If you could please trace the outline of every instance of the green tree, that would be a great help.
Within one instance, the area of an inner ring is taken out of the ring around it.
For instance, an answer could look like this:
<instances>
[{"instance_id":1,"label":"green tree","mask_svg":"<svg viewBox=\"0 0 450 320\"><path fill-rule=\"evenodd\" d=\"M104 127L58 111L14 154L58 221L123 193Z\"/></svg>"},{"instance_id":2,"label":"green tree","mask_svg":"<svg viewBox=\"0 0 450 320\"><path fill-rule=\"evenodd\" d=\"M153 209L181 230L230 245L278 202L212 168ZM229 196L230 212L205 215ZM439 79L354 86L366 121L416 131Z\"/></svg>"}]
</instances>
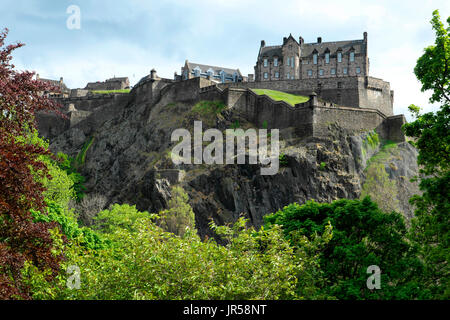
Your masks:
<instances>
[{"instance_id":1,"label":"green tree","mask_svg":"<svg viewBox=\"0 0 450 320\"><path fill-rule=\"evenodd\" d=\"M394 212L388 214L381 211L368 197L362 200L349 200L345 199L327 203L319 204L313 201L308 201L305 205L292 204L274 214L265 217L266 226L281 225L285 235L291 242L293 246L300 247L304 245L298 242L299 234L311 239L325 231L327 226L331 225L333 229L332 238L319 253L320 268L326 281L317 283L321 288L323 296L335 297L339 299L406 299L427 297L427 292L423 291L418 280L422 271L422 265L415 255L414 249L408 242L406 237L407 231L402 216ZM377 265L381 270L381 290L372 290L367 287L366 282L368 277L367 268L372 265Z\"/></svg>"},{"instance_id":2,"label":"green tree","mask_svg":"<svg viewBox=\"0 0 450 320\"><path fill-rule=\"evenodd\" d=\"M160 212L159 215L160 215L159 224L163 229L169 232L173 233L177 235L184 235L186 228L195 229L195 215L191 207L188 202L189 198L185 191L180 186L176 186L172 188L172 198L168 202L168 208Z\"/></svg>"},{"instance_id":3,"label":"green tree","mask_svg":"<svg viewBox=\"0 0 450 320\"><path fill-rule=\"evenodd\" d=\"M410 109L416 120L404 126L405 134L415 139L411 143L419 150L418 163L421 167L420 171L421 177L419 186L423 194L414 196L410 201L416 208L411 230L411 238L420 248L420 254L426 265L426 280L428 285L432 290L435 298L442 298L447 299L450 295L450 281L448 264L449 258L449 229L450 195L449 191L450 179L450 92L449 84L450 78L450 26L445 27L440 18L439 13L436 9L433 13L431 23L436 35L435 44L426 48L423 55L418 59L414 72L417 78L422 84L422 91L431 90L432 94L429 102L442 104L439 110L435 113L431 112L422 114L419 107L411 104ZM447 24L450 25L450 16L447 20Z\"/></svg>"},{"instance_id":4,"label":"green tree","mask_svg":"<svg viewBox=\"0 0 450 320\"><path fill-rule=\"evenodd\" d=\"M219 245L212 239L202 241L193 230L187 229L182 237L166 232L155 223L156 215L137 211L135 207L126 205L115 205L112 209L103 211L98 216L99 222L99 231L103 237L110 241L111 246L96 250L90 250L70 243L60 245L67 258L62 268L75 264L80 268L82 281L80 290L70 290L65 287L63 277L58 278L59 282L52 287L46 287L42 280L42 275L29 268L24 271L30 283L37 292L36 297L43 299L207 299L281 299L310 298L315 292L314 287L309 284L302 291L302 295L298 294L298 275L307 275L309 266L315 264L309 257L296 255L294 250L284 238L281 229L277 227L257 231L247 227L245 219L240 219L232 226L218 226L211 224L216 233L226 240L227 245Z\"/></svg>"}]
</instances>

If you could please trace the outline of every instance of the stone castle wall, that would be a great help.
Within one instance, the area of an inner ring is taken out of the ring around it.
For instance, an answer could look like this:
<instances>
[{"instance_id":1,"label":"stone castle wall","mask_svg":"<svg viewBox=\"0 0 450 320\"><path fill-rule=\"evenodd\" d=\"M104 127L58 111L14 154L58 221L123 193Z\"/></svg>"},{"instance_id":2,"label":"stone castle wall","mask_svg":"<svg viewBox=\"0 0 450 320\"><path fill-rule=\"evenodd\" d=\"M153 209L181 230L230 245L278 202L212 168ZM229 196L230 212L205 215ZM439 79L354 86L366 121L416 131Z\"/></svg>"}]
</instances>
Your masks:
<instances>
[{"instance_id":1,"label":"stone castle wall","mask_svg":"<svg viewBox=\"0 0 450 320\"><path fill-rule=\"evenodd\" d=\"M390 84L382 80L370 77L344 77L340 78L328 78L312 79L290 80L267 81L257 82L247 82L228 84L218 84L221 89L230 88L239 88L243 89L248 88L268 89L281 91L294 94L304 95L308 95L315 91L321 99L344 106L353 107L358 107L379 110L387 116L393 115L393 93L390 89Z\"/></svg>"},{"instance_id":2,"label":"stone castle wall","mask_svg":"<svg viewBox=\"0 0 450 320\"><path fill-rule=\"evenodd\" d=\"M100 95L55 99L62 104L69 119L56 119L56 115L43 114L38 116L39 130L47 138L58 135L73 126L78 126L88 135L104 122L112 118L129 104L147 103L151 105L157 103L161 97L167 95L170 100L184 102L194 102L202 100L221 100L229 107L239 112L246 118L261 128L266 125L268 129L294 127L298 135L311 136L322 136L327 134L329 125L335 123L344 129L354 132L361 131L377 130L383 138L395 141L405 141L401 126L405 121L403 116L391 117L385 92L389 89L389 84L379 79L358 77L347 77L336 89L334 81L322 81L319 89L316 80L286 80L282 81L224 84L218 84L203 78L195 78L178 82L167 79L152 79L141 83L128 94ZM310 96L310 100L294 107L283 101L276 101L265 95L258 95L248 88L261 88L277 90ZM348 105L342 106L332 102L337 93L347 92ZM379 107L381 99L386 99L385 109ZM320 98L312 92L311 88L320 93ZM377 108L368 108L364 106L377 104ZM369 90L382 93L375 94Z\"/></svg>"}]
</instances>

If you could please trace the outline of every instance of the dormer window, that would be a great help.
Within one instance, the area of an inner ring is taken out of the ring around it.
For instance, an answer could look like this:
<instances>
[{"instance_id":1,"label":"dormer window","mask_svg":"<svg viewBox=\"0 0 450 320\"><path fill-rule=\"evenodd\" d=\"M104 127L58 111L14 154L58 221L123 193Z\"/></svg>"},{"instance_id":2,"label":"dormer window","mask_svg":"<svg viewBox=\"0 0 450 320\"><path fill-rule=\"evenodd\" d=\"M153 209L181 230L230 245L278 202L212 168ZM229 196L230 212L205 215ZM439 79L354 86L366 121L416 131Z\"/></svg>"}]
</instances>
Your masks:
<instances>
[{"instance_id":1,"label":"dormer window","mask_svg":"<svg viewBox=\"0 0 450 320\"><path fill-rule=\"evenodd\" d=\"M337 62L340 63L342 62L342 52L339 51L337 54Z\"/></svg>"},{"instance_id":2,"label":"dormer window","mask_svg":"<svg viewBox=\"0 0 450 320\"><path fill-rule=\"evenodd\" d=\"M201 70L198 66L194 68L194 75L195 77L199 77L201 72Z\"/></svg>"},{"instance_id":3,"label":"dormer window","mask_svg":"<svg viewBox=\"0 0 450 320\"><path fill-rule=\"evenodd\" d=\"M318 57L317 53L314 53L313 56L313 64L317 64L318 62Z\"/></svg>"},{"instance_id":4,"label":"dormer window","mask_svg":"<svg viewBox=\"0 0 450 320\"><path fill-rule=\"evenodd\" d=\"M330 60L330 54L331 53L327 52L325 54L325 63L328 64L329 64Z\"/></svg>"},{"instance_id":5,"label":"dormer window","mask_svg":"<svg viewBox=\"0 0 450 320\"><path fill-rule=\"evenodd\" d=\"M266 58L264 58L263 63L264 63L264 67L267 67L268 65L268 59Z\"/></svg>"},{"instance_id":6,"label":"dormer window","mask_svg":"<svg viewBox=\"0 0 450 320\"><path fill-rule=\"evenodd\" d=\"M278 57L274 57L274 62L273 63L276 68L278 65Z\"/></svg>"}]
</instances>

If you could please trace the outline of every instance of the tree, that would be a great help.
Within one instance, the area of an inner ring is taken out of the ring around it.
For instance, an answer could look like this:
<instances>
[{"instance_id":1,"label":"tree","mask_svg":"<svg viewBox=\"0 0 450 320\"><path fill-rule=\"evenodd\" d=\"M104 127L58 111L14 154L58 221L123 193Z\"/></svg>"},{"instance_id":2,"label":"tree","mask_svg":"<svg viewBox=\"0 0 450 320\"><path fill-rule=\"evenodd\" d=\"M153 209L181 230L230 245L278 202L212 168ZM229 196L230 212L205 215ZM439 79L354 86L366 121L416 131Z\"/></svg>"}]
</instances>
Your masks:
<instances>
[{"instance_id":1,"label":"tree","mask_svg":"<svg viewBox=\"0 0 450 320\"><path fill-rule=\"evenodd\" d=\"M56 103L43 96L41 92L58 90L43 82L33 79L33 73L27 71L18 73L11 61L13 51L24 45L19 43L12 45L4 46L8 30L6 29L0 33L0 208L0 299L30 299L28 290L21 280L21 270L27 261L40 270L50 270L46 280L51 278L57 273L61 256L52 254L52 238L49 230L56 227L56 223L33 222L30 210L44 212L44 189L42 183L35 176L48 177L48 170L40 156L49 155L49 151L38 145L30 143L18 137L28 137L35 127L34 113L42 110L57 111Z\"/></svg>"},{"instance_id":2,"label":"tree","mask_svg":"<svg viewBox=\"0 0 450 320\"><path fill-rule=\"evenodd\" d=\"M415 138L411 143L419 150L418 163L421 167L420 171L421 177L419 186L423 194L414 196L410 201L416 208L411 230L411 238L421 249L420 254L426 265L426 280L435 297L447 299L450 295L450 281L448 263L450 257L449 248L450 236L449 232L450 194L450 96L450 26L446 27L440 20L439 11L435 10L431 21L432 27L436 35L435 44L426 48L423 55L418 59L414 72L417 78L422 84L421 91L432 90L432 95L429 102L442 104L439 110L435 113L431 112L422 114L419 107L412 104L409 108L416 120L403 126L406 135ZM450 25L450 17L446 23Z\"/></svg>"},{"instance_id":3,"label":"tree","mask_svg":"<svg viewBox=\"0 0 450 320\"><path fill-rule=\"evenodd\" d=\"M410 246L406 238L407 230L401 215L394 212L388 214L381 211L375 203L368 197L362 200L350 200L344 199L328 203L320 204L309 200L304 206L294 203L271 215L265 217L266 227L277 225L281 226L286 237L294 247L300 247L304 245L296 240L300 234L312 240L319 233L324 233L330 223L333 229L331 240L319 252L320 268L326 281L320 285L324 296L333 297L340 299L406 299L426 297L427 291L422 291L417 279L421 273L421 262L416 258L414 248ZM367 268L372 265L377 265L381 270L381 290L370 290L366 284L368 276Z\"/></svg>"},{"instance_id":4,"label":"tree","mask_svg":"<svg viewBox=\"0 0 450 320\"><path fill-rule=\"evenodd\" d=\"M189 197L183 189L183 188L176 186L172 188L172 198L168 202L168 209L164 210L159 213L160 217L159 223L162 228L167 231L181 236L185 233L185 228L195 229L195 215L191 207L188 202Z\"/></svg>"}]
</instances>

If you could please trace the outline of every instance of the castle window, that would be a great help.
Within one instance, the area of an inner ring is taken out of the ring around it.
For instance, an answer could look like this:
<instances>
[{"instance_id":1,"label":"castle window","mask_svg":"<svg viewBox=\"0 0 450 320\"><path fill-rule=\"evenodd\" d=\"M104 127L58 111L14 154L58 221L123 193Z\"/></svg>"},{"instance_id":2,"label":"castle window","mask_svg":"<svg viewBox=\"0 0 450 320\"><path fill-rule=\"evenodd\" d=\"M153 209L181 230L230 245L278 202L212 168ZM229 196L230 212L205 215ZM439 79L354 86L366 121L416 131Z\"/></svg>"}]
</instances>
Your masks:
<instances>
[{"instance_id":1,"label":"castle window","mask_svg":"<svg viewBox=\"0 0 450 320\"><path fill-rule=\"evenodd\" d=\"M274 59L274 66L278 66L278 59L276 56Z\"/></svg>"},{"instance_id":2,"label":"castle window","mask_svg":"<svg viewBox=\"0 0 450 320\"><path fill-rule=\"evenodd\" d=\"M355 58L355 55L353 51L351 51L350 54L350 62L353 62Z\"/></svg>"},{"instance_id":3,"label":"castle window","mask_svg":"<svg viewBox=\"0 0 450 320\"><path fill-rule=\"evenodd\" d=\"M343 68L343 74L348 74L348 69L347 68Z\"/></svg>"},{"instance_id":4,"label":"castle window","mask_svg":"<svg viewBox=\"0 0 450 320\"><path fill-rule=\"evenodd\" d=\"M342 61L342 52L338 52L337 55L337 59L338 63L341 63Z\"/></svg>"},{"instance_id":5,"label":"castle window","mask_svg":"<svg viewBox=\"0 0 450 320\"><path fill-rule=\"evenodd\" d=\"M337 69L333 68L331 70L331 75L335 75L336 74L336 70Z\"/></svg>"},{"instance_id":6,"label":"castle window","mask_svg":"<svg viewBox=\"0 0 450 320\"><path fill-rule=\"evenodd\" d=\"M290 79L290 73L288 71L286 78L289 79Z\"/></svg>"},{"instance_id":7,"label":"castle window","mask_svg":"<svg viewBox=\"0 0 450 320\"><path fill-rule=\"evenodd\" d=\"M264 67L267 67L268 65L268 60L269 59L265 58L263 64L264 62Z\"/></svg>"},{"instance_id":8,"label":"castle window","mask_svg":"<svg viewBox=\"0 0 450 320\"><path fill-rule=\"evenodd\" d=\"M275 78L279 78L279 72L275 72Z\"/></svg>"},{"instance_id":9,"label":"castle window","mask_svg":"<svg viewBox=\"0 0 450 320\"><path fill-rule=\"evenodd\" d=\"M330 60L330 55L327 51L327 53L325 53L325 63L328 64L329 64Z\"/></svg>"},{"instance_id":10,"label":"castle window","mask_svg":"<svg viewBox=\"0 0 450 320\"><path fill-rule=\"evenodd\" d=\"M342 82L338 82L337 85L338 89L341 89L342 87Z\"/></svg>"},{"instance_id":11,"label":"castle window","mask_svg":"<svg viewBox=\"0 0 450 320\"><path fill-rule=\"evenodd\" d=\"M317 64L318 57L317 54L314 54L313 57L313 64Z\"/></svg>"},{"instance_id":12,"label":"castle window","mask_svg":"<svg viewBox=\"0 0 450 320\"><path fill-rule=\"evenodd\" d=\"M310 77L312 77L312 71L310 68L307 72L307 75Z\"/></svg>"},{"instance_id":13,"label":"castle window","mask_svg":"<svg viewBox=\"0 0 450 320\"><path fill-rule=\"evenodd\" d=\"M290 59L288 56L287 61L287 66L290 66Z\"/></svg>"},{"instance_id":14,"label":"castle window","mask_svg":"<svg viewBox=\"0 0 450 320\"><path fill-rule=\"evenodd\" d=\"M324 75L324 70L323 69L319 69L319 75L322 76Z\"/></svg>"},{"instance_id":15,"label":"castle window","mask_svg":"<svg viewBox=\"0 0 450 320\"><path fill-rule=\"evenodd\" d=\"M356 67L356 73L359 74L361 73L361 71L360 67Z\"/></svg>"},{"instance_id":16,"label":"castle window","mask_svg":"<svg viewBox=\"0 0 450 320\"><path fill-rule=\"evenodd\" d=\"M264 79L268 79L268 73L266 72L264 72Z\"/></svg>"}]
</instances>

